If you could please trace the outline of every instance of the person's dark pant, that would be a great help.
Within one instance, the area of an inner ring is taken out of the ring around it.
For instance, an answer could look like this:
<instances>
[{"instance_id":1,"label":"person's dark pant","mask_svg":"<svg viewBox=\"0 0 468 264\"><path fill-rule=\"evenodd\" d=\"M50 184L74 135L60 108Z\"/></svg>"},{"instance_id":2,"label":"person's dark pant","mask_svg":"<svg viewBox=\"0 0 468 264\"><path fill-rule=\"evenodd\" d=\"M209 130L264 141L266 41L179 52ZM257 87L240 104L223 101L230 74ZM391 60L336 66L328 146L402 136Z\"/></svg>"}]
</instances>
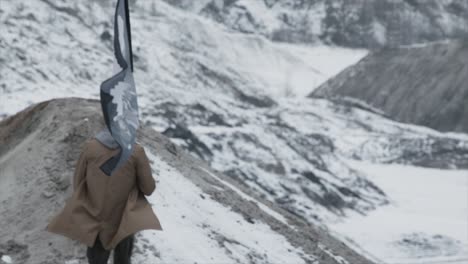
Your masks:
<instances>
[{"instance_id":1,"label":"person's dark pant","mask_svg":"<svg viewBox=\"0 0 468 264\"><path fill-rule=\"evenodd\" d=\"M134 236L132 235L124 239L115 247L114 252L114 264L131 264L131 255L133 247L134 240ZM98 235L95 242L94 247L87 247L87 256L89 264L107 264L111 251L105 250L100 240Z\"/></svg>"}]
</instances>

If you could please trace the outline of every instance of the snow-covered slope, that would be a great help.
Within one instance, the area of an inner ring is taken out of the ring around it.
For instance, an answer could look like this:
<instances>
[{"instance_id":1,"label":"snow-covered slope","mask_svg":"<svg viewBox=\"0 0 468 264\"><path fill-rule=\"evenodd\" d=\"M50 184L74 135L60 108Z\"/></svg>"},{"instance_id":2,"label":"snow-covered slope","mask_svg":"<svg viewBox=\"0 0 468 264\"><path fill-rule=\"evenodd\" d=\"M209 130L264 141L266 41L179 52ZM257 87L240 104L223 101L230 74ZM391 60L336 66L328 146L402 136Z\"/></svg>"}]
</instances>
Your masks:
<instances>
[{"instance_id":1,"label":"snow-covered slope","mask_svg":"<svg viewBox=\"0 0 468 264\"><path fill-rule=\"evenodd\" d=\"M292 0L203 0L199 1L185 0L163 0L182 9L201 14L225 25L231 29L245 33L263 35L275 41L293 43L318 43L322 42L354 47L376 48L383 46L396 46L455 38L463 38L467 32L468 2L464 0L309 0L302 1Z\"/></svg>"},{"instance_id":2,"label":"snow-covered slope","mask_svg":"<svg viewBox=\"0 0 468 264\"><path fill-rule=\"evenodd\" d=\"M204 160L213 168L228 175L229 179L255 194L310 223L324 225L357 212L364 215L388 203L390 197L360 171L356 170L346 162L349 158L375 162L412 164L440 168L467 168L468 136L440 133L429 129L393 122L364 105L347 102L343 103L300 97L308 86L311 90L322 81L365 55L366 51L320 47L309 47L275 43L263 37L232 32L208 19L174 8L162 1L137 1L132 11L132 28L135 57L135 75L142 121L163 133L192 154ZM1 112L9 115L32 103L49 98L68 96L99 98L99 84L108 77L111 65L110 34L113 8L93 2L70 2L55 0L34 0L27 3L11 2L1 5L0 19L5 38L0 39L0 59L9 62L0 64ZM349 54L344 61L327 59L343 56Z\"/></svg>"},{"instance_id":3,"label":"snow-covered slope","mask_svg":"<svg viewBox=\"0 0 468 264\"><path fill-rule=\"evenodd\" d=\"M332 230L353 240L372 254L390 263L467 263L468 259L468 174L467 170L452 171L397 165L380 165L364 162L348 161L356 169L365 172L369 179L382 188L391 199L390 204L374 211L367 216L354 215L349 218L330 225Z\"/></svg>"},{"instance_id":4,"label":"snow-covered slope","mask_svg":"<svg viewBox=\"0 0 468 264\"><path fill-rule=\"evenodd\" d=\"M371 263L348 248L323 230L300 219L275 205L259 197L249 189L210 169L207 164L189 155L162 135L143 125L138 132L138 140L145 148L152 163L152 169L156 182L156 191L148 198L160 220L163 230L157 231L148 230L138 233L134 259L135 263L292 263L328 263L332 264L355 263ZM100 114L101 109L99 101L71 98L53 100L38 104L0 122L0 227L0 257L18 264L55 263L85 263L85 246L77 242L46 232L45 228L50 219L60 211L71 194L71 178L83 142L104 127L104 121Z\"/></svg>"}]
</instances>

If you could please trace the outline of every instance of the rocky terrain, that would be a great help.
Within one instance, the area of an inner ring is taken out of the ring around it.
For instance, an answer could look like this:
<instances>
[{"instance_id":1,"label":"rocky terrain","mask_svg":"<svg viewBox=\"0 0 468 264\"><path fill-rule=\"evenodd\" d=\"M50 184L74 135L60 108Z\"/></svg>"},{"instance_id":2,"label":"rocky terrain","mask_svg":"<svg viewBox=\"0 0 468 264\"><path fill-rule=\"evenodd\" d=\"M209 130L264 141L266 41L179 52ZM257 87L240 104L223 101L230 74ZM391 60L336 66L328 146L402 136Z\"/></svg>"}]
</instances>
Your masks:
<instances>
[{"instance_id":1,"label":"rocky terrain","mask_svg":"<svg viewBox=\"0 0 468 264\"><path fill-rule=\"evenodd\" d=\"M368 51L325 46L306 46L274 41L259 33L247 34L232 30L197 12L187 12L161 1L135 1L131 11L136 83L142 123L159 132L221 175L227 175L225 180L270 205L275 205L304 223L329 229L327 233L377 263L388 255L368 250L358 235L351 238L342 236L351 230L366 230L365 221L357 221L350 227L346 225L335 233L334 224L347 221L356 215L366 217L396 206L392 189L374 184L373 175L351 165L353 161L367 162L389 166L407 166L398 174L409 178L404 183L408 190L421 188L421 182L410 181L414 166L431 168L442 173L467 169L468 137L462 134L442 133L428 128L391 121L381 110L359 101L303 97L333 75L364 57ZM0 88L1 93L0 116L5 120L24 108L51 98L70 97L99 98L99 84L109 76L112 59L111 40L113 7L109 1L70 2L58 0L35 0L27 2L9 2L0 4L0 23L4 25L0 42L0 61L9 63L0 63ZM175 239L172 243L162 243L155 254L140 254L140 260L155 258L176 262L183 262L198 257L187 253L176 259L184 249ZM170 195L165 204L190 205L182 208L195 214L201 202L196 195L182 196L181 192L174 191L175 182L167 180L160 184ZM249 242L242 245L234 243L228 251L240 253L232 258L223 251L209 251L204 255L219 260L249 263L249 248L262 251ZM398 242L410 236L397 226L389 241L379 237L371 243L382 248L393 247L396 255L413 260L418 254L407 255ZM165 212L172 217L165 222L173 223L171 234L183 235L178 227L206 226L204 221L184 222L182 213ZM447 231L434 231L441 223L431 222L420 237L444 235L444 241L459 241L453 245L464 245L468 242ZM204 232L198 239L208 244L189 244L199 250L215 247ZM460 228L458 215L449 214L443 225ZM462 207L464 202L448 192L446 202ZM231 225L222 225L223 221L209 222L225 232L234 232ZM250 238L242 237L236 240L250 241L261 234L243 228L245 234L253 233ZM219 206L211 203L204 204L204 212L209 215ZM162 233L145 235L149 241L165 238ZM160 179L181 178L187 174L170 173ZM465 252L451 249L442 252L455 252L450 257L464 257ZM270 250L265 252L269 259L283 259ZM408 216L401 212L394 216L402 221ZM430 210L423 215L437 215L438 210ZM0 238L0 242L7 247L9 242ZM413 199L411 191L403 199ZM177 181L192 190L193 186ZM230 216L223 208L221 215ZM171 207L161 206L159 212ZM79 135L91 135L90 130ZM434 257L447 258L441 253ZM205 193L194 190L197 195Z\"/></svg>"},{"instance_id":2,"label":"rocky terrain","mask_svg":"<svg viewBox=\"0 0 468 264\"><path fill-rule=\"evenodd\" d=\"M333 98L345 97L358 99L382 111L390 117L402 122L413 123L433 128L442 131L468 132L468 121L465 117L468 113L466 102L468 98L468 91L465 80L468 75L468 65L465 60L468 56L468 46L466 41L452 41L415 47L387 49L372 53L357 64L348 68L335 77L329 80L310 95L315 96Z\"/></svg>"},{"instance_id":3,"label":"rocky terrain","mask_svg":"<svg viewBox=\"0 0 468 264\"><path fill-rule=\"evenodd\" d=\"M193 12L201 14L221 23L234 30L251 34L261 34L275 41L294 43L326 43L354 47L377 48L385 46L392 47L455 38L464 38L468 31L468 2L464 0L302 0L203 0L196 1L186 0L164 0L168 3Z\"/></svg>"}]
</instances>

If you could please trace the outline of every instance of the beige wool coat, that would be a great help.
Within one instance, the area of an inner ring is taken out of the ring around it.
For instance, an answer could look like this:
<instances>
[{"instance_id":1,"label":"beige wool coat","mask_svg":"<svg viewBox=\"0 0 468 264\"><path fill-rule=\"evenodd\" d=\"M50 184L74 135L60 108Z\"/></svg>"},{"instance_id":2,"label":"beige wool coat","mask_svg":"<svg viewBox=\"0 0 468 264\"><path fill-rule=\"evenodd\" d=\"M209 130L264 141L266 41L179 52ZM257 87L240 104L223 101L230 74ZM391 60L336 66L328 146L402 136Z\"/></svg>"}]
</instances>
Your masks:
<instances>
[{"instance_id":1,"label":"beige wool coat","mask_svg":"<svg viewBox=\"0 0 468 264\"><path fill-rule=\"evenodd\" d=\"M107 160L118 153L119 149L110 149L94 138L85 142L74 172L73 181L73 194L67 201L62 211L50 221L47 227L47 231L65 236L83 243L90 247L94 245L95 240L98 234L105 249L109 250L114 248L122 239L138 231L148 229L162 230L160 222L144 195L149 195L156 189L155 181L152 175L148 158L143 147L136 142L132 155L125 164L108 176L98 168Z\"/></svg>"}]
</instances>

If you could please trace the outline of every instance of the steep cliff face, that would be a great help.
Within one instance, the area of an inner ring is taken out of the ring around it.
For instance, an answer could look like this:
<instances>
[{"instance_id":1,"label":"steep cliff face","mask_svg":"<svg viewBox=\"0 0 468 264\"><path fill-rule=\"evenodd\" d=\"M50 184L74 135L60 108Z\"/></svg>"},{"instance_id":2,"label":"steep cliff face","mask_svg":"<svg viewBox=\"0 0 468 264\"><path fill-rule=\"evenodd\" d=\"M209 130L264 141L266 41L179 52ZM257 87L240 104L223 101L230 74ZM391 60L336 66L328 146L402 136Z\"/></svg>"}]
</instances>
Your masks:
<instances>
[{"instance_id":1,"label":"steep cliff face","mask_svg":"<svg viewBox=\"0 0 468 264\"><path fill-rule=\"evenodd\" d=\"M468 89L466 85L466 79L468 75L468 65L465 60L468 56L468 45L464 40L423 46L393 49L385 49L371 54L357 64L347 69L318 88L311 96L340 97L350 97L359 99L373 106L382 110L391 117L403 122L421 124L442 131L449 131L468 132L468 121L466 117L468 113L468 108L466 103L468 99Z\"/></svg>"},{"instance_id":2,"label":"steep cliff face","mask_svg":"<svg viewBox=\"0 0 468 264\"><path fill-rule=\"evenodd\" d=\"M353 47L375 48L385 46L395 46L462 37L467 34L468 16L468 2L463 0L312 0L220 0L204 1L164 0L181 8L202 14L224 24L230 28L245 33L261 34L275 41L295 43L317 43L322 42Z\"/></svg>"}]
</instances>

